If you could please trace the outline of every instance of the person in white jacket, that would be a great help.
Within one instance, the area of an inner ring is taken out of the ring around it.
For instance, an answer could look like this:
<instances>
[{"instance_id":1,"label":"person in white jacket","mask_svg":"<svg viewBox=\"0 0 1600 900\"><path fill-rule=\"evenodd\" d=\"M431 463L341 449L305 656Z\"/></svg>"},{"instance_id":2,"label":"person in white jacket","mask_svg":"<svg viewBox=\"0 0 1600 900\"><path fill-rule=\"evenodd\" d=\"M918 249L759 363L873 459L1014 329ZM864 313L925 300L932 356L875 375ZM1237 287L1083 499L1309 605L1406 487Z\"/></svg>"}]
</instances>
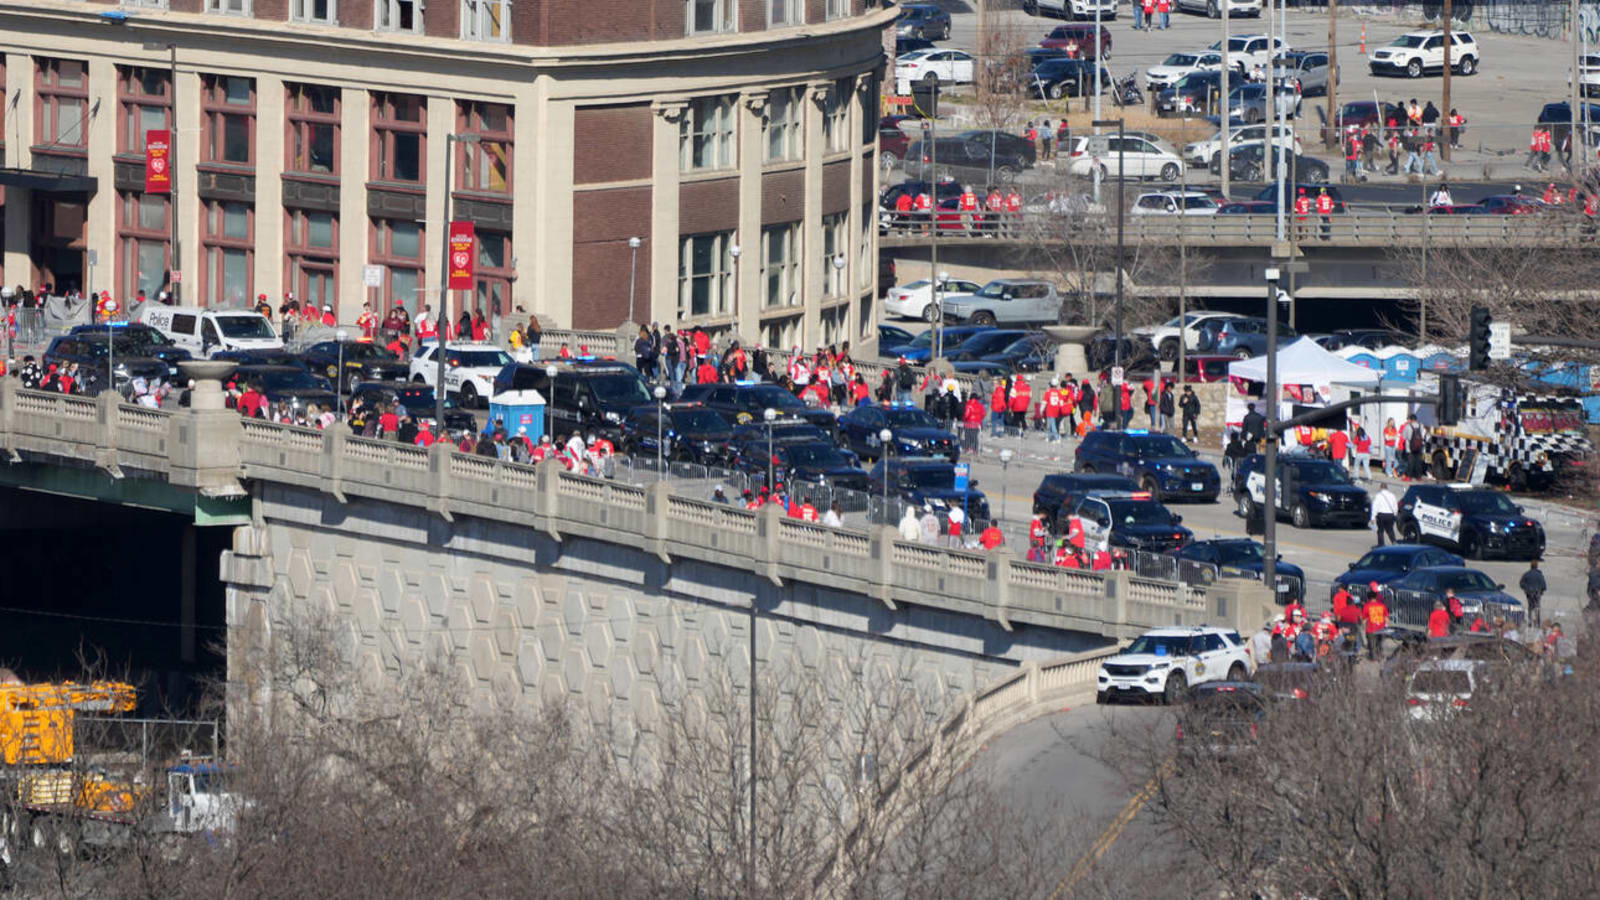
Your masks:
<instances>
[{"instance_id":1,"label":"person in white jacket","mask_svg":"<svg viewBox=\"0 0 1600 900\"><path fill-rule=\"evenodd\" d=\"M1378 534L1377 546L1384 546L1386 534L1390 543L1398 543L1394 529L1397 510L1397 500L1388 485L1383 485L1376 495L1372 496L1370 523L1375 524Z\"/></svg>"},{"instance_id":2,"label":"person in white jacket","mask_svg":"<svg viewBox=\"0 0 1600 900\"><path fill-rule=\"evenodd\" d=\"M916 508L908 505L899 524L898 529L902 538L907 541L920 542L922 531Z\"/></svg>"}]
</instances>

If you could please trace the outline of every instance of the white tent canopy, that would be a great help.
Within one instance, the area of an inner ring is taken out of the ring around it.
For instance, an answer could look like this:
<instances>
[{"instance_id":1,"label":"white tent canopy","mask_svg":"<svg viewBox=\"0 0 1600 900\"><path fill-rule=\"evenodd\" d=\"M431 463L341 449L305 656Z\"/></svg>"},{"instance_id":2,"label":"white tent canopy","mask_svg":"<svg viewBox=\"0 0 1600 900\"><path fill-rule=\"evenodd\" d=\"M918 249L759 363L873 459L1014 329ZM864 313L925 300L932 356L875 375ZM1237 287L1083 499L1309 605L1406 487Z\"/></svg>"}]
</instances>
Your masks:
<instances>
[{"instance_id":1,"label":"white tent canopy","mask_svg":"<svg viewBox=\"0 0 1600 900\"><path fill-rule=\"evenodd\" d=\"M1302 337L1294 342L1280 348L1277 355L1277 379L1280 384L1341 385L1364 387L1375 387L1381 379L1382 373L1350 362L1323 348L1310 338ZM1231 377L1261 382L1267 381L1267 357L1263 356L1236 361L1229 365L1229 373Z\"/></svg>"}]
</instances>

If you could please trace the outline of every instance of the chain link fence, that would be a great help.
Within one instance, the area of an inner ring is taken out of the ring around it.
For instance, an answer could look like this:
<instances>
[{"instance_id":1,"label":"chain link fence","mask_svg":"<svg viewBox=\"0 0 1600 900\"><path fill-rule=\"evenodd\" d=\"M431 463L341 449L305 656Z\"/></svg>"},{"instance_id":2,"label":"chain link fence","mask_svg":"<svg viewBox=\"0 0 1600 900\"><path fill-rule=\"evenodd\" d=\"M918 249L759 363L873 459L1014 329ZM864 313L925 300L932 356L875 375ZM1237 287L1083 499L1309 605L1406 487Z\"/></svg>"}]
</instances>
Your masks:
<instances>
[{"instance_id":1,"label":"chain link fence","mask_svg":"<svg viewBox=\"0 0 1600 900\"><path fill-rule=\"evenodd\" d=\"M98 766L137 766L142 768L179 760L185 753L216 758L220 756L220 725L217 721L80 716L75 721L75 754L79 760Z\"/></svg>"}]
</instances>

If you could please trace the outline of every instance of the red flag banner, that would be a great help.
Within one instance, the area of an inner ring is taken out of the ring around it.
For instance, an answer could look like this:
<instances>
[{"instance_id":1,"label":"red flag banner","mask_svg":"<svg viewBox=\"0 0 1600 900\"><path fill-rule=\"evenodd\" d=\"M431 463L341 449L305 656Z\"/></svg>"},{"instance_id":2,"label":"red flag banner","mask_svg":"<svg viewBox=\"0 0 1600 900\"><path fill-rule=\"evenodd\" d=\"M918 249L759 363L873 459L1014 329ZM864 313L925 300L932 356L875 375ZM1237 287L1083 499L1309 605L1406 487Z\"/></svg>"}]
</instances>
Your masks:
<instances>
[{"instance_id":1,"label":"red flag banner","mask_svg":"<svg viewBox=\"0 0 1600 900\"><path fill-rule=\"evenodd\" d=\"M471 290L474 286L474 223L466 221L454 221L449 224L448 285L449 290Z\"/></svg>"},{"instance_id":2,"label":"red flag banner","mask_svg":"<svg viewBox=\"0 0 1600 900\"><path fill-rule=\"evenodd\" d=\"M166 129L153 129L146 132L146 152L145 193L170 193L172 184L172 174L170 168L170 131Z\"/></svg>"}]
</instances>

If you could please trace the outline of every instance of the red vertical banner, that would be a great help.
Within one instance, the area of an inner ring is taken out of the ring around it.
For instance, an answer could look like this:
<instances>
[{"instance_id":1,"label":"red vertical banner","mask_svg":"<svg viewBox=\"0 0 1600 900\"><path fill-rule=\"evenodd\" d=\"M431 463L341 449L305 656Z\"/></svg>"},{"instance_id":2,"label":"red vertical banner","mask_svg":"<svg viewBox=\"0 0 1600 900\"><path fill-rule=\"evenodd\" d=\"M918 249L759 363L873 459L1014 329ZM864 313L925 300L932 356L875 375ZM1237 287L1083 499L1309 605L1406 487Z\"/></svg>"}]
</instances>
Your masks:
<instances>
[{"instance_id":1,"label":"red vertical banner","mask_svg":"<svg viewBox=\"0 0 1600 900\"><path fill-rule=\"evenodd\" d=\"M144 191L148 193L170 193L172 184L172 175L170 169L170 131L166 129L153 129L146 132L146 143L145 150L146 160L145 183Z\"/></svg>"},{"instance_id":2,"label":"red vertical banner","mask_svg":"<svg viewBox=\"0 0 1600 900\"><path fill-rule=\"evenodd\" d=\"M447 285L449 290L471 290L474 286L474 223L467 221L452 221L449 225L448 237L449 245L448 260L449 264Z\"/></svg>"}]
</instances>

